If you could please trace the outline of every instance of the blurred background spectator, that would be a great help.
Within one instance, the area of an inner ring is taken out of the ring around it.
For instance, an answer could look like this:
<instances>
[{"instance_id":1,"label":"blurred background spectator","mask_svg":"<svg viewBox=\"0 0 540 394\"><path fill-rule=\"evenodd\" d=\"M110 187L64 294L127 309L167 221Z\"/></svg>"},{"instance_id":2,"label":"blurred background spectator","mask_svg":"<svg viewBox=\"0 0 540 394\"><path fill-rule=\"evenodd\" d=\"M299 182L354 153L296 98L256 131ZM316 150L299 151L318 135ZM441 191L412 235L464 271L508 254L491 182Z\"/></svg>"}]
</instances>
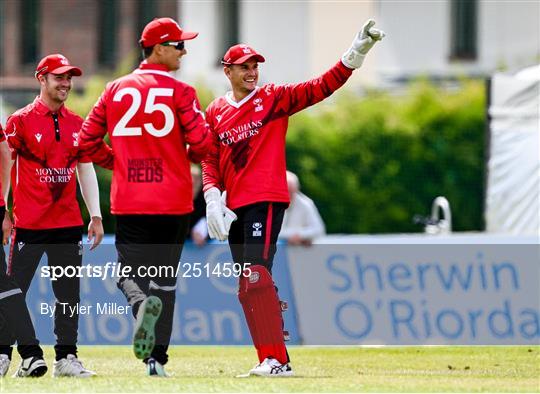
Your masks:
<instances>
[{"instance_id":1,"label":"blurred background spectator","mask_svg":"<svg viewBox=\"0 0 540 394\"><path fill-rule=\"evenodd\" d=\"M320 237L325 235L325 225L313 201L308 197L300 192L300 185L298 177L293 172L287 171L287 181L288 189L291 201L289 208L285 211L283 223L279 238L287 240L287 243L291 245L298 245L309 246L315 238Z\"/></svg>"}]
</instances>

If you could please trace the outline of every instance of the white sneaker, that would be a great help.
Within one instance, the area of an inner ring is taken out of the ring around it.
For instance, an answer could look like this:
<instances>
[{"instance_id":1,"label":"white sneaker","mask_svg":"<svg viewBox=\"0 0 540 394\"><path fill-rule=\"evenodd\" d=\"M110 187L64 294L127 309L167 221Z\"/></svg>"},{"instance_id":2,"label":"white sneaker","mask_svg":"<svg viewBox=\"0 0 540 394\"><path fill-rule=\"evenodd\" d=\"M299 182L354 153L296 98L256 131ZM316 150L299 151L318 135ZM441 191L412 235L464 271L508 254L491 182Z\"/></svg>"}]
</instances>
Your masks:
<instances>
[{"instance_id":1,"label":"white sneaker","mask_svg":"<svg viewBox=\"0 0 540 394\"><path fill-rule=\"evenodd\" d=\"M147 374L148 376L157 377L168 377L168 375L165 371L164 366L153 358L149 358L147 362Z\"/></svg>"},{"instance_id":2,"label":"white sneaker","mask_svg":"<svg viewBox=\"0 0 540 394\"><path fill-rule=\"evenodd\" d=\"M0 378L5 376L7 373L9 369L10 364L10 360L7 354L0 354Z\"/></svg>"},{"instance_id":3,"label":"white sneaker","mask_svg":"<svg viewBox=\"0 0 540 394\"><path fill-rule=\"evenodd\" d=\"M75 377L84 378L91 377L96 375L96 373L83 367L82 363L76 356L72 354L68 354L66 358L54 362L53 373L53 377Z\"/></svg>"},{"instance_id":4,"label":"white sneaker","mask_svg":"<svg viewBox=\"0 0 540 394\"><path fill-rule=\"evenodd\" d=\"M46 364L43 358L39 357L30 357L22 360L20 365L13 377L41 377L46 373L48 369Z\"/></svg>"},{"instance_id":5,"label":"white sneaker","mask_svg":"<svg viewBox=\"0 0 540 394\"><path fill-rule=\"evenodd\" d=\"M266 358L263 362L259 364L249 371L249 375L261 376L270 377L289 377L294 375L292 369L288 363L282 364L277 360L273 358Z\"/></svg>"}]
</instances>

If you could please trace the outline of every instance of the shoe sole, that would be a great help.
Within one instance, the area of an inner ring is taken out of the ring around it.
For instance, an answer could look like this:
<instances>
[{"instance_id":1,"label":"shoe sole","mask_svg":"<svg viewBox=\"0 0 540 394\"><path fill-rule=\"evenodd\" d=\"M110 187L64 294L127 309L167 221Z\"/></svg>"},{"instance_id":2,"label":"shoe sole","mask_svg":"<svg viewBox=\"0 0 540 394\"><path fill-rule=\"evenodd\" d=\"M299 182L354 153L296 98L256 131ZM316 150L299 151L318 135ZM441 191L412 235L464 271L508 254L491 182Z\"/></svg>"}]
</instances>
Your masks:
<instances>
[{"instance_id":1,"label":"shoe sole","mask_svg":"<svg viewBox=\"0 0 540 394\"><path fill-rule=\"evenodd\" d=\"M144 359L150 357L151 354L155 345L155 326L162 310L162 302L157 296L149 296L141 305L138 313L133 340L133 350L137 359Z\"/></svg>"},{"instance_id":2,"label":"shoe sole","mask_svg":"<svg viewBox=\"0 0 540 394\"><path fill-rule=\"evenodd\" d=\"M286 378L294 376L295 375L291 372L283 372L285 373L275 374L263 374L251 373L249 374L250 376L274 378Z\"/></svg>"},{"instance_id":3,"label":"shoe sole","mask_svg":"<svg viewBox=\"0 0 540 394\"><path fill-rule=\"evenodd\" d=\"M248 373L236 375L235 378L241 378L260 377L279 378L286 378L294 376L294 373L291 372L277 375L278 374L269 375L271 374L257 374L249 372Z\"/></svg>"},{"instance_id":4,"label":"shoe sole","mask_svg":"<svg viewBox=\"0 0 540 394\"><path fill-rule=\"evenodd\" d=\"M40 377L46 374L46 373L48 369L46 365L42 365L44 366L39 366L30 372L29 376L34 377Z\"/></svg>"},{"instance_id":5,"label":"shoe sole","mask_svg":"<svg viewBox=\"0 0 540 394\"><path fill-rule=\"evenodd\" d=\"M82 379L91 378L97 375L95 374L91 374L73 375L55 374L53 372L53 378L73 378Z\"/></svg>"}]
</instances>

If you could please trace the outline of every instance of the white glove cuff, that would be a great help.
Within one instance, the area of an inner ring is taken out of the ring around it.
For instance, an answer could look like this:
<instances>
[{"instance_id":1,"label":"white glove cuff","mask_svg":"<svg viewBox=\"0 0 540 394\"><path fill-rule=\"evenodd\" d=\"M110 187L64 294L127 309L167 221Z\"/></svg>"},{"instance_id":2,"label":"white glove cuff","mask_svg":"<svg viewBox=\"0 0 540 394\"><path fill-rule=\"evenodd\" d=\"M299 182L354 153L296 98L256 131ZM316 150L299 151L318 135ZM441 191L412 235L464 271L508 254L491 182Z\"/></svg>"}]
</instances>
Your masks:
<instances>
[{"instance_id":1,"label":"white glove cuff","mask_svg":"<svg viewBox=\"0 0 540 394\"><path fill-rule=\"evenodd\" d=\"M204 193L204 198L207 204L210 202L217 202L219 201L221 197L221 193L219 189L215 187L213 187L209 189Z\"/></svg>"},{"instance_id":2,"label":"white glove cuff","mask_svg":"<svg viewBox=\"0 0 540 394\"><path fill-rule=\"evenodd\" d=\"M341 59L343 64L347 67L351 69L355 69L360 68L363 63L365 56L365 54L361 54L357 51L351 47L343 54L342 59Z\"/></svg>"}]
</instances>

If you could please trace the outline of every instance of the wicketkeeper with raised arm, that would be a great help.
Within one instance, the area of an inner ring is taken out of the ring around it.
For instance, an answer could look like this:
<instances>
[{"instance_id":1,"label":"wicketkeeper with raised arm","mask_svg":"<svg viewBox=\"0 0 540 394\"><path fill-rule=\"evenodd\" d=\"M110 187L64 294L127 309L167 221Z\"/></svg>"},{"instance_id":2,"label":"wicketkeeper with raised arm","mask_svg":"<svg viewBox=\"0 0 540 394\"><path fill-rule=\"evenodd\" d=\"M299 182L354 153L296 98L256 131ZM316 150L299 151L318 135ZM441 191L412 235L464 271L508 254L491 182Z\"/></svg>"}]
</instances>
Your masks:
<instances>
[{"instance_id":1,"label":"wicketkeeper with raised arm","mask_svg":"<svg viewBox=\"0 0 540 394\"><path fill-rule=\"evenodd\" d=\"M364 25L340 61L321 76L303 83L278 86L273 84L257 87L259 74L258 65L266 59L248 45L240 44L231 47L225 54L222 60L225 74L230 82L232 91L212 102L207 110L207 120L213 133L214 143L210 154L203 162L203 178L209 233L212 238L222 240L228 239L234 263L250 265L250 274L241 276L238 295L260 362L248 374L263 376L289 376L293 375L284 341L281 304L271 274L277 239L289 200L286 178L285 139L289 116L323 100L344 84L355 69L361 66L366 55L376 42L385 37L382 31L372 28L375 22L369 19ZM226 199L222 199L222 192L226 192Z\"/></svg>"}]
</instances>

